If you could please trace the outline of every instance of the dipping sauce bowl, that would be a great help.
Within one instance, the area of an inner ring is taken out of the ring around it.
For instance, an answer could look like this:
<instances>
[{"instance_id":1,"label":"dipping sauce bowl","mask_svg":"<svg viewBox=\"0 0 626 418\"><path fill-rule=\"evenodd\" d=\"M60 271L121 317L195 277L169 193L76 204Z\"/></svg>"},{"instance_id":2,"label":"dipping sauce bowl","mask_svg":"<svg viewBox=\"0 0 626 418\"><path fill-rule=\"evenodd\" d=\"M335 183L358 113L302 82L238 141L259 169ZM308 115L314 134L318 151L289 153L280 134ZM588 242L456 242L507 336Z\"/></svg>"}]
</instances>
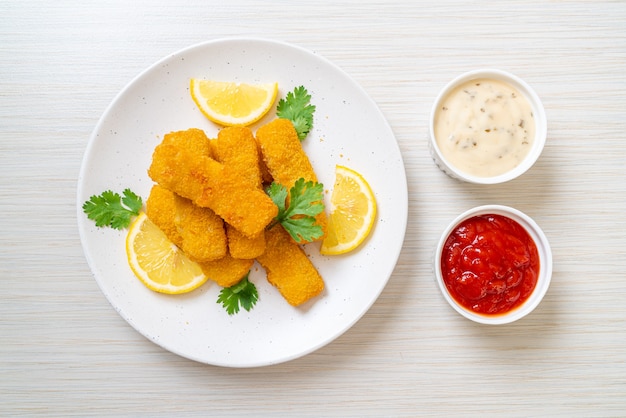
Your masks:
<instances>
[{"instance_id":1,"label":"dipping sauce bowl","mask_svg":"<svg viewBox=\"0 0 626 418\"><path fill-rule=\"evenodd\" d=\"M451 177L467 182L479 184L494 184L506 182L520 176L533 166L543 150L546 141L547 127L545 111L541 102L534 90L521 79L507 72L493 69L486 69L468 72L459 76L446 85L437 97L432 108L429 122L431 155L438 167Z\"/></svg>"},{"instance_id":2,"label":"dipping sauce bowl","mask_svg":"<svg viewBox=\"0 0 626 418\"><path fill-rule=\"evenodd\" d=\"M552 274L552 253L546 236L537 224L527 215L513 208L500 205L485 205L468 210L452 221L442 234L435 251L434 268L437 283L446 301L459 313L470 320L484 324L506 324L520 319L532 312L539 304L548 290Z\"/></svg>"}]
</instances>

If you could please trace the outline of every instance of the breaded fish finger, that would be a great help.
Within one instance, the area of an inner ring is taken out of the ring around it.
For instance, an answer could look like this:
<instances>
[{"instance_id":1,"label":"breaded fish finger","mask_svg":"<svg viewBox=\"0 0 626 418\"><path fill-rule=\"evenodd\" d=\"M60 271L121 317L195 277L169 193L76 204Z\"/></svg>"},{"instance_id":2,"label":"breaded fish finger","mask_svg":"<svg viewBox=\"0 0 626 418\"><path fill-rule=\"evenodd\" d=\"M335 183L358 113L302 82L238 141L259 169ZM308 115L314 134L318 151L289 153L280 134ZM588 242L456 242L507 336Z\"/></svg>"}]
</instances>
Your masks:
<instances>
[{"instance_id":1,"label":"breaded fish finger","mask_svg":"<svg viewBox=\"0 0 626 418\"><path fill-rule=\"evenodd\" d=\"M228 249L231 256L240 259L253 259L262 254L265 250L266 245L265 234L263 231L255 237L248 237L244 235L235 228L228 224L226 224L226 233L228 244Z\"/></svg>"},{"instance_id":2,"label":"breaded fish finger","mask_svg":"<svg viewBox=\"0 0 626 418\"><path fill-rule=\"evenodd\" d=\"M281 225L277 225L266 231L266 251L256 259L266 271L268 281L276 287L289 304L298 306L321 293L324 288L323 279L299 245L293 242L290 236Z\"/></svg>"},{"instance_id":3,"label":"breaded fish finger","mask_svg":"<svg viewBox=\"0 0 626 418\"><path fill-rule=\"evenodd\" d=\"M235 172L244 184L262 190L261 173L259 166L259 152L252 131L246 127L228 127L219 131L217 138L210 141L212 150L216 160ZM235 228L227 224L226 230L230 254L235 258L252 259L263 253L265 246L265 240L263 232L254 237L247 237Z\"/></svg>"},{"instance_id":4,"label":"breaded fish finger","mask_svg":"<svg viewBox=\"0 0 626 418\"><path fill-rule=\"evenodd\" d=\"M251 237L257 236L272 220L277 215L278 209L269 196L261 190L244 185L230 169L209 157L196 155L182 147L174 145L161 143L154 150L152 164L147 172L153 181L183 197L190 199L199 206L211 208L218 215L245 235Z\"/></svg>"},{"instance_id":5,"label":"breaded fish finger","mask_svg":"<svg viewBox=\"0 0 626 418\"><path fill-rule=\"evenodd\" d=\"M227 254L227 239L223 220L213 210L195 205L191 200L175 195L175 224L182 239L182 250L193 260L199 262L210 261L222 258Z\"/></svg>"},{"instance_id":6,"label":"breaded fish finger","mask_svg":"<svg viewBox=\"0 0 626 418\"><path fill-rule=\"evenodd\" d=\"M196 155L200 155L204 156L213 157L212 151L209 138L206 135L201 129L191 128L186 130L171 132L165 135L161 143L174 145L182 147L190 151Z\"/></svg>"},{"instance_id":7,"label":"breaded fish finger","mask_svg":"<svg viewBox=\"0 0 626 418\"><path fill-rule=\"evenodd\" d=\"M255 260L236 259L227 254L227 255L220 259L208 262L199 263L199 264L205 275L222 287L229 287L235 285L249 272Z\"/></svg>"},{"instance_id":8,"label":"breaded fish finger","mask_svg":"<svg viewBox=\"0 0 626 418\"><path fill-rule=\"evenodd\" d=\"M256 140L259 145L262 157L271 175L276 182L286 187L290 188L298 179L303 178L307 181L317 181L317 177L310 162L308 157L302 148L302 146L292 122L286 119L276 119L258 128L256 132Z\"/></svg>"},{"instance_id":9,"label":"breaded fish finger","mask_svg":"<svg viewBox=\"0 0 626 418\"><path fill-rule=\"evenodd\" d=\"M276 119L258 128L256 132L256 139L260 148L262 158L275 182L280 184L289 190L294 185L296 181L302 178L306 181L318 181L316 175L308 157L304 151L292 122L286 119ZM323 239L327 226L327 217L325 212L321 212L316 218L317 224L321 226L324 233L319 239Z\"/></svg>"},{"instance_id":10,"label":"breaded fish finger","mask_svg":"<svg viewBox=\"0 0 626 418\"><path fill-rule=\"evenodd\" d=\"M198 207L189 200L178 195L158 185L154 185L146 203L146 212L151 221L164 232L170 241L183 250L186 255L195 261L210 261L224 257L227 251L227 243L223 220L210 209Z\"/></svg>"},{"instance_id":11,"label":"breaded fish finger","mask_svg":"<svg viewBox=\"0 0 626 418\"><path fill-rule=\"evenodd\" d=\"M181 196L195 201L204 194L210 177L220 177L223 170L223 166L215 161L206 157L201 156L197 156L179 146L166 143L161 143L154 150L151 164L148 170L148 174L151 179L163 187Z\"/></svg>"},{"instance_id":12,"label":"breaded fish finger","mask_svg":"<svg viewBox=\"0 0 626 418\"><path fill-rule=\"evenodd\" d=\"M252 131L246 127L227 127L222 129L218 133L217 138L210 141L214 159L223 164L228 166L239 175L243 183L256 188L261 188L261 172L259 166L259 152Z\"/></svg>"},{"instance_id":13,"label":"breaded fish finger","mask_svg":"<svg viewBox=\"0 0 626 418\"><path fill-rule=\"evenodd\" d=\"M182 243L183 239L179 232L175 222L176 204L176 198L174 193L158 185L154 185L151 190L146 203L146 213L148 217L159 229L163 231L170 241L180 248L182 248Z\"/></svg>"}]
</instances>

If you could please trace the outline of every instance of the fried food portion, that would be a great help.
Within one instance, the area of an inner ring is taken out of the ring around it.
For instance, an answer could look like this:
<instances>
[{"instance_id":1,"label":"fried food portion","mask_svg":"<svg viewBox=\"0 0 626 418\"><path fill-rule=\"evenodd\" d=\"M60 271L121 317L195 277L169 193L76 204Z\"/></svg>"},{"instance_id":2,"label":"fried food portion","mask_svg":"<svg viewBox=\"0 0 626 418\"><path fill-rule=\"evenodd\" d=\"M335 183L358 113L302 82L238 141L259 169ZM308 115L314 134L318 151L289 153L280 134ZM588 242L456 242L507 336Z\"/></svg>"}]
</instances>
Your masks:
<instances>
[{"instance_id":1,"label":"fried food portion","mask_svg":"<svg viewBox=\"0 0 626 418\"><path fill-rule=\"evenodd\" d=\"M181 145L168 142L159 144L155 149L148 173L152 180L169 190L183 197L190 199L198 206L210 208L225 221L237 229L246 236L254 237L261 233L277 214L278 209L271 199L264 191L243 183L234 170L207 156L196 154Z\"/></svg>"},{"instance_id":2,"label":"fried food portion","mask_svg":"<svg viewBox=\"0 0 626 418\"><path fill-rule=\"evenodd\" d=\"M296 131L291 121L284 119L276 119L258 128L256 135L256 140L260 148L263 161L274 181L289 189L302 177L306 181L318 181L309 159L302 147ZM315 217L317 224L321 226L324 233L318 240L324 239L327 228L327 217L324 211Z\"/></svg>"},{"instance_id":3,"label":"fried food portion","mask_svg":"<svg viewBox=\"0 0 626 418\"><path fill-rule=\"evenodd\" d=\"M182 238L182 250L193 260L199 262L210 261L222 258L227 254L227 239L223 220L213 210L195 205L191 200L175 195L175 223L179 233Z\"/></svg>"},{"instance_id":4,"label":"fried food portion","mask_svg":"<svg viewBox=\"0 0 626 418\"><path fill-rule=\"evenodd\" d=\"M266 231L266 251L256 259L266 271L268 281L277 288L283 297L293 306L298 306L321 293L324 288L323 280L300 246L293 242L290 236L279 224Z\"/></svg>"},{"instance_id":5,"label":"fried food portion","mask_svg":"<svg viewBox=\"0 0 626 418\"><path fill-rule=\"evenodd\" d=\"M163 187L183 197L185 197L195 202L204 194L210 177L220 177L223 171L223 166L210 158L196 155L185 149L179 146L168 143L161 143L155 148L152 158L152 162L149 168L148 173L151 179Z\"/></svg>"},{"instance_id":6,"label":"fried food portion","mask_svg":"<svg viewBox=\"0 0 626 418\"><path fill-rule=\"evenodd\" d=\"M265 233L261 232L257 237L247 237L230 225L226 223L226 232L229 252L234 258L243 259L253 259L264 253L266 245Z\"/></svg>"},{"instance_id":7,"label":"fried food portion","mask_svg":"<svg viewBox=\"0 0 626 418\"><path fill-rule=\"evenodd\" d=\"M239 175L242 183L257 188L261 188L261 172L259 166L259 155L257 145L251 130L246 127L226 127L219 131L216 139L210 141L215 160L227 166Z\"/></svg>"},{"instance_id":8,"label":"fried food portion","mask_svg":"<svg viewBox=\"0 0 626 418\"><path fill-rule=\"evenodd\" d=\"M238 283L250 270L255 260L237 259L227 254L227 255L220 259L214 261L199 263L199 264L205 275L222 287L229 287Z\"/></svg>"},{"instance_id":9,"label":"fried food portion","mask_svg":"<svg viewBox=\"0 0 626 418\"><path fill-rule=\"evenodd\" d=\"M219 131L217 139L210 141L213 154L216 160L229 168L246 185L261 190L262 186L262 179L259 164L259 155L257 145L251 130L245 127L228 127ZM248 259L253 259L262 254L265 248L265 240L263 231L253 238L247 236L228 224L226 229L230 254L235 258Z\"/></svg>"},{"instance_id":10,"label":"fried food portion","mask_svg":"<svg viewBox=\"0 0 626 418\"><path fill-rule=\"evenodd\" d=\"M198 207L189 200L178 195L158 185L153 185L146 204L146 213L152 222L164 232L170 241L183 250L185 254L195 261L210 261L224 257L227 252L227 243L223 220L210 209Z\"/></svg>"},{"instance_id":11,"label":"fried food portion","mask_svg":"<svg viewBox=\"0 0 626 418\"><path fill-rule=\"evenodd\" d=\"M191 128L187 130L172 132L165 135L162 142L164 144L176 145L184 148L196 155L200 155L204 156L213 157L213 155L209 139L206 135L203 130L195 128Z\"/></svg>"},{"instance_id":12,"label":"fried food portion","mask_svg":"<svg viewBox=\"0 0 626 418\"><path fill-rule=\"evenodd\" d=\"M163 231L170 241L180 248L182 248L183 239L179 232L175 222L176 206L176 197L174 193L158 185L154 185L151 190L146 203L146 215L157 227Z\"/></svg>"},{"instance_id":13,"label":"fried food portion","mask_svg":"<svg viewBox=\"0 0 626 418\"><path fill-rule=\"evenodd\" d=\"M271 175L275 181L286 187L290 188L298 179L303 178L307 181L317 181L317 177L307 156L303 149L292 122L286 119L276 119L258 128L256 132L256 139L259 145L262 157Z\"/></svg>"}]
</instances>

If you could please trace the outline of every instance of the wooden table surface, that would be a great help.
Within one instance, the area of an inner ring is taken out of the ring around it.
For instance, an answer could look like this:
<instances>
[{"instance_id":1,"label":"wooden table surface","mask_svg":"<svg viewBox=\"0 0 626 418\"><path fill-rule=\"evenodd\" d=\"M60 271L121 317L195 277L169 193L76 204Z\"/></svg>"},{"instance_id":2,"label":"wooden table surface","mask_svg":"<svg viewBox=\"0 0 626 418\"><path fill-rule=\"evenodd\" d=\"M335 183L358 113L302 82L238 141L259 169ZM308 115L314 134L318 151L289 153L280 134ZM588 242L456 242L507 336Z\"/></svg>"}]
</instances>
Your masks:
<instances>
[{"instance_id":1,"label":"wooden table surface","mask_svg":"<svg viewBox=\"0 0 626 418\"><path fill-rule=\"evenodd\" d=\"M251 0L211 1L2 1L0 9L0 415L121 416L626 416L626 3L621 1L462 1L256 2ZM83 254L77 227L76 195L78 171L91 133L107 105L134 76L164 56L198 42L236 36L261 37L287 42L309 49L339 65L369 93L390 123L402 152L408 180L409 218L403 249L393 275L381 296L364 317L334 342L304 357L268 368L232 369L199 364L166 351L141 336L118 315L98 288ZM492 327L473 324L449 308L434 283L429 259L446 223L468 208L488 202L513 206L532 216L548 235L554 256L553 282L543 302L531 315L511 325ZM436 94L452 77L469 70L490 67L511 71L534 87L547 110L548 142L540 159L526 175L503 185L484 187L463 184L442 174L431 161L426 140L428 114Z\"/></svg>"}]
</instances>

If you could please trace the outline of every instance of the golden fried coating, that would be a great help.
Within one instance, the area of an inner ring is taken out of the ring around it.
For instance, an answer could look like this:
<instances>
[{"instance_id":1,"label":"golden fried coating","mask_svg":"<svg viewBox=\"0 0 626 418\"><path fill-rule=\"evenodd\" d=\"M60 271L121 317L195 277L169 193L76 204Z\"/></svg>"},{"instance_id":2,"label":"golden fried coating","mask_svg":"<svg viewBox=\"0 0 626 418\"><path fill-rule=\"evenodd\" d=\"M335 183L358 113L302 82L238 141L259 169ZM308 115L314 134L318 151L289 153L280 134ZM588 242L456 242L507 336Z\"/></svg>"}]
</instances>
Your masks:
<instances>
[{"instance_id":1,"label":"golden fried coating","mask_svg":"<svg viewBox=\"0 0 626 418\"><path fill-rule=\"evenodd\" d=\"M229 166L232 170L238 174L242 182L256 188L261 188L261 174L259 166L259 155L257 145L251 130L246 127L228 127L219 131L216 139L211 141L211 147L214 154L214 159L223 164Z\"/></svg>"},{"instance_id":2,"label":"golden fried coating","mask_svg":"<svg viewBox=\"0 0 626 418\"><path fill-rule=\"evenodd\" d=\"M247 237L230 225L226 223L226 232L229 252L234 258L245 259L253 259L262 254L265 250L266 243L265 240L265 233L261 232L257 237Z\"/></svg>"},{"instance_id":3,"label":"golden fried coating","mask_svg":"<svg viewBox=\"0 0 626 418\"><path fill-rule=\"evenodd\" d=\"M276 182L288 188L290 188L298 179L303 178L307 181L317 181L317 177L309 160L303 149L295 129L291 121L284 119L276 119L258 128L256 132L256 140L259 145L262 157L271 175Z\"/></svg>"},{"instance_id":4,"label":"golden fried coating","mask_svg":"<svg viewBox=\"0 0 626 418\"><path fill-rule=\"evenodd\" d=\"M227 254L227 255L220 259L214 261L199 263L200 266L206 276L210 279L216 282L219 286L228 287L235 285L249 272L255 260L236 259Z\"/></svg>"},{"instance_id":5,"label":"golden fried coating","mask_svg":"<svg viewBox=\"0 0 626 418\"><path fill-rule=\"evenodd\" d=\"M163 139L162 143L183 147L196 155L201 155L211 157L213 156L209 138L206 135L201 129L191 128L187 130L172 132L165 135Z\"/></svg>"},{"instance_id":6,"label":"golden fried coating","mask_svg":"<svg viewBox=\"0 0 626 418\"><path fill-rule=\"evenodd\" d=\"M148 171L149 176L157 183L163 187L191 200L199 206L210 208L225 221L237 229L246 236L255 237L266 227L277 214L278 209L269 196L263 191L243 183L235 171L207 156L197 155L182 146L170 143L161 143L155 148L151 165Z\"/></svg>"},{"instance_id":7,"label":"golden fried coating","mask_svg":"<svg viewBox=\"0 0 626 418\"><path fill-rule=\"evenodd\" d=\"M289 189L302 177L306 181L317 181L317 177L309 160L303 149L295 129L291 121L284 119L276 119L258 128L256 135L256 140L260 148L263 161L274 181ZM317 224L321 226L324 233L319 239L323 239L327 228L327 214L323 212L316 216Z\"/></svg>"},{"instance_id":8,"label":"golden fried coating","mask_svg":"<svg viewBox=\"0 0 626 418\"><path fill-rule=\"evenodd\" d=\"M193 260L199 262L211 261L224 257L227 253L227 239L223 220L213 210L195 205L191 200L175 195L175 224L182 239L182 250Z\"/></svg>"},{"instance_id":9,"label":"golden fried coating","mask_svg":"<svg viewBox=\"0 0 626 418\"><path fill-rule=\"evenodd\" d=\"M259 166L259 155L257 145L251 130L246 127L228 127L219 131L217 139L210 141L215 159L229 168L245 184L258 189L262 187L261 172ZM263 232L254 237L247 237L229 224L226 229L230 254L235 258L252 259L263 253L265 246L265 240Z\"/></svg>"},{"instance_id":10,"label":"golden fried coating","mask_svg":"<svg viewBox=\"0 0 626 418\"><path fill-rule=\"evenodd\" d=\"M224 257L227 251L227 243L223 220L210 209L198 207L189 200L181 197L170 191L158 185L154 185L146 203L146 212L151 221L165 233L169 240L183 250L187 256L196 261L209 261Z\"/></svg>"},{"instance_id":11,"label":"golden fried coating","mask_svg":"<svg viewBox=\"0 0 626 418\"><path fill-rule=\"evenodd\" d=\"M148 217L157 227L163 231L170 241L181 249L183 239L179 232L175 222L176 204L176 197L174 193L158 185L154 185L151 190L148 198L146 202L146 213Z\"/></svg>"},{"instance_id":12,"label":"golden fried coating","mask_svg":"<svg viewBox=\"0 0 626 418\"><path fill-rule=\"evenodd\" d=\"M266 271L268 281L276 287L289 304L298 306L321 293L324 288L323 280L300 246L293 242L290 236L279 224L266 231L266 251L256 259Z\"/></svg>"},{"instance_id":13,"label":"golden fried coating","mask_svg":"<svg viewBox=\"0 0 626 418\"><path fill-rule=\"evenodd\" d=\"M152 162L149 168L148 173L151 179L163 187L181 196L195 201L205 193L206 184L209 182L209 177L216 177L220 176L223 170L223 166L215 161L206 157L195 155L188 151L176 145L161 143L155 149L153 153Z\"/></svg>"}]
</instances>

